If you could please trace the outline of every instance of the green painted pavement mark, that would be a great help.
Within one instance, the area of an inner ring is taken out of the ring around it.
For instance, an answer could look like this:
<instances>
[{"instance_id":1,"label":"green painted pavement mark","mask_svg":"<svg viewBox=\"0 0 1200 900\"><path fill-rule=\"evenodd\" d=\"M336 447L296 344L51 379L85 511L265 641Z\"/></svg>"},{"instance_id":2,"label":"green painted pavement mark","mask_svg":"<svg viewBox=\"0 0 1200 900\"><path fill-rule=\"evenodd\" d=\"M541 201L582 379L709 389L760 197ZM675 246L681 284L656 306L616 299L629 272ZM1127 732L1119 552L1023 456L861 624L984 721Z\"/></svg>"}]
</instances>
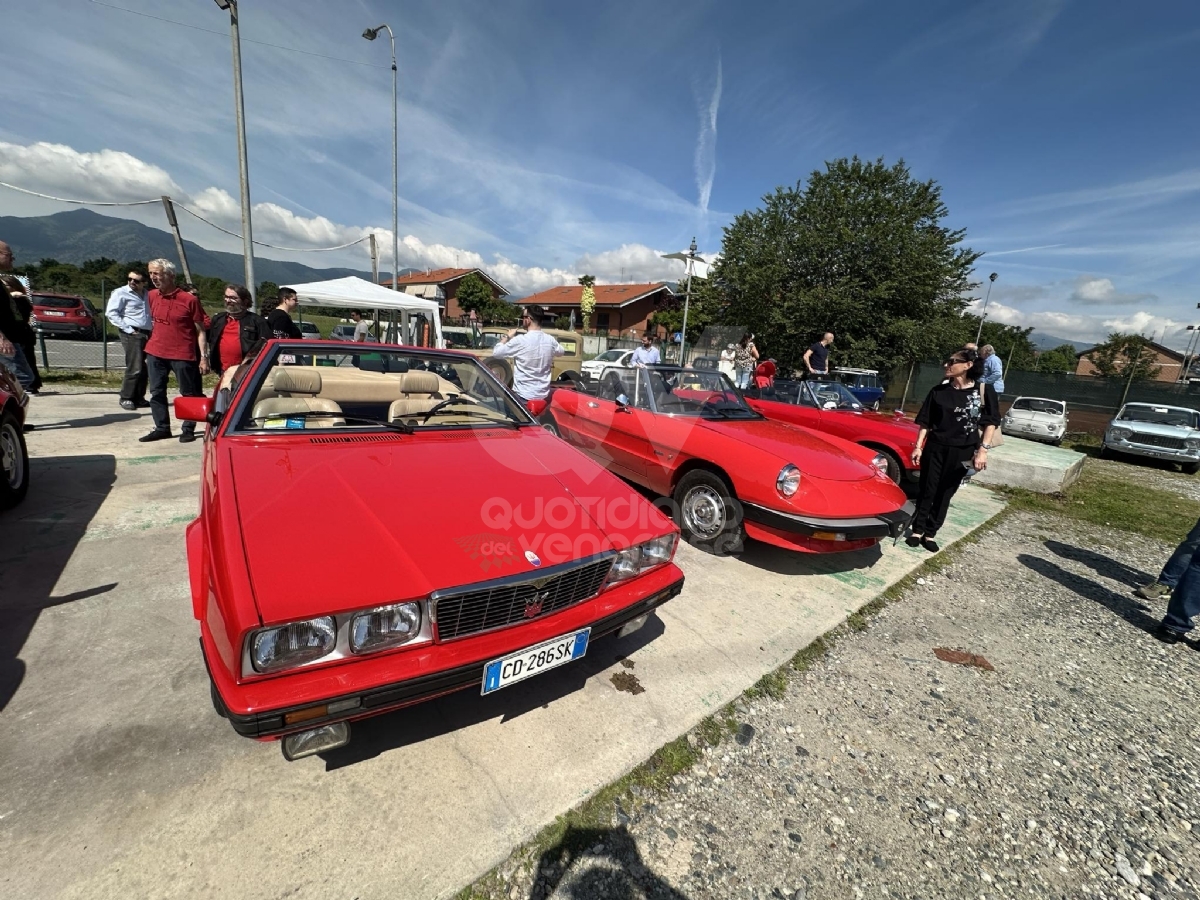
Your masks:
<instances>
[{"instance_id":1,"label":"green painted pavement mark","mask_svg":"<svg viewBox=\"0 0 1200 900\"><path fill-rule=\"evenodd\" d=\"M877 576L867 574L854 570L838 571L830 573L832 577L841 582L856 589L865 590L872 588L884 588L885 580Z\"/></svg>"},{"instance_id":2,"label":"green painted pavement mark","mask_svg":"<svg viewBox=\"0 0 1200 900\"><path fill-rule=\"evenodd\" d=\"M156 455L121 459L117 462L128 465L139 465L159 463L165 461L199 458L201 454L197 453L182 453L178 454Z\"/></svg>"}]
</instances>

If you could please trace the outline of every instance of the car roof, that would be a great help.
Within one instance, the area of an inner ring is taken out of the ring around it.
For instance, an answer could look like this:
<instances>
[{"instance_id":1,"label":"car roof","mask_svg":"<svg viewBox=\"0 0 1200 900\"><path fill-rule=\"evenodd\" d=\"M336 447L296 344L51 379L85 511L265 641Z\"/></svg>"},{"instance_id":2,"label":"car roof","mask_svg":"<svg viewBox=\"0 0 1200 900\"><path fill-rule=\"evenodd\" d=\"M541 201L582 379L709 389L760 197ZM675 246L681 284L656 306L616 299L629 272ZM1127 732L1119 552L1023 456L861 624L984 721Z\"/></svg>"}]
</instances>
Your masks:
<instances>
[{"instance_id":1,"label":"car roof","mask_svg":"<svg viewBox=\"0 0 1200 900\"><path fill-rule=\"evenodd\" d=\"M1159 403L1143 402L1129 402L1123 405L1122 409L1129 407L1140 407L1154 409L1164 409L1170 411L1181 411L1195 413L1200 412L1192 408Z\"/></svg>"},{"instance_id":2,"label":"car roof","mask_svg":"<svg viewBox=\"0 0 1200 900\"><path fill-rule=\"evenodd\" d=\"M86 300L83 296L44 291L35 291L37 290L31 292L30 296L33 298L40 297L50 297L67 299Z\"/></svg>"},{"instance_id":3,"label":"car roof","mask_svg":"<svg viewBox=\"0 0 1200 900\"><path fill-rule=\"evenodd\" d=\"M1048 398L1032 396L1021 395L1013 399L1014 404L1018 400L1041 400L1049 402L1060 403L1065 404L1066 401L1052 398Z\"/></svg>"}]
</instances>

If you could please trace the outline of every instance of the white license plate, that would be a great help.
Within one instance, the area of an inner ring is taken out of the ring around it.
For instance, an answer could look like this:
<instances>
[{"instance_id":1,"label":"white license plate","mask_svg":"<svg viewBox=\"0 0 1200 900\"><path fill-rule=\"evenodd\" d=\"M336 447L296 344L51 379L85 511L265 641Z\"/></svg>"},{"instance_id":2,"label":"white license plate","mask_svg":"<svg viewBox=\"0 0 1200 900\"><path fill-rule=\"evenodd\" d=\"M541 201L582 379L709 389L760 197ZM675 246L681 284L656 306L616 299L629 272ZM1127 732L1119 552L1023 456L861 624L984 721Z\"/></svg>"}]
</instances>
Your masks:
<instances>
[{"instance_id":1,"label":"white license plate","mask_svg":"<svg viewBox=\"0 0 1200 900\"><path fill-rule=\"evenodd\" d=\"M533 646L488 663L485 667L481 694L485 695L530 677L585 656L590 634L590 627Z\"/></svg>"},{"instance_id":2,"label":"white license plate","mask_svg":"<svg viewBox=\"0 0 1200 900\"><path fill-rule=\"evenodd\" d=\"M60 311L46 311L45 314L51 316L63 317L67 313Z\"/></svg>"}]
</instances>

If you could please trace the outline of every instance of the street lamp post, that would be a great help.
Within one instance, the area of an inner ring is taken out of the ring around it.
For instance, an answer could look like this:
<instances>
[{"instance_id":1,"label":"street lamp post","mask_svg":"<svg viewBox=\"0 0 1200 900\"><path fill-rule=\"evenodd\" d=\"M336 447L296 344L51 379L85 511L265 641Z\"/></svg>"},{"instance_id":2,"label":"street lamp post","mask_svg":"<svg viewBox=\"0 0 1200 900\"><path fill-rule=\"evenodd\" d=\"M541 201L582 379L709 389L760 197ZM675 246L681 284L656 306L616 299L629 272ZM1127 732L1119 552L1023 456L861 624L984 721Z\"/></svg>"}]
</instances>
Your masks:
<instances>
[{"instance_id":1,"label":"street lamp post","mask_svg":"<svg viewBox=\"0 0 1200 900\"><path fill-rule=\"evenodd\" d=\"M256 291L253 260L253 246L249 184L240 52L240 38L237 0L215 0L220 9L229 11L230 15L236 124L239 165L245 285L253 297Z\"/></svg>"},{"instance_id":2,"label":"street lamp post","mask_svg":"<svg viewBox=\"0 0 1200 900\"><path fill-rule=\"evenodd\" d=\"M680 337L680 349L679 364L682 366L686 364L686 332L690 301L690 293L691 283L695 262L705 262L702 257L697 255L697 245L694 237L687 252L681 252L663 255L663 258L684 260L686 267L685 307Z\"/></svg>"},{"instance_id":3,"label":"street lamp post","mask_svg":"<svg viewBox=\"0 0 1200 900\"><path fill-rule=\"evenodd\" d=\"M387 29L391 43L393 102L393 141L392 180L393 184L392 213L393 275L393 290L399 290L398 281L398 130L397 69L394 34L387 23L374 28L367 28L362 35L365 39L373 41L381 30Z\"/></svg>"},{"instance_id":4,"label":"street lamp post","mask_svg":"<svg viewBox=\"0 0 1200 900\"><path fill-rule=\"evenodd\" d=\"M985 319L988 305L990 298L990 292L992 285L999 274L994 272L989 275L989 282L987 292L985 298L985 305L982 313L975 343L978 345L981 338L982 326Z\"/></svg>"}]
</instances>

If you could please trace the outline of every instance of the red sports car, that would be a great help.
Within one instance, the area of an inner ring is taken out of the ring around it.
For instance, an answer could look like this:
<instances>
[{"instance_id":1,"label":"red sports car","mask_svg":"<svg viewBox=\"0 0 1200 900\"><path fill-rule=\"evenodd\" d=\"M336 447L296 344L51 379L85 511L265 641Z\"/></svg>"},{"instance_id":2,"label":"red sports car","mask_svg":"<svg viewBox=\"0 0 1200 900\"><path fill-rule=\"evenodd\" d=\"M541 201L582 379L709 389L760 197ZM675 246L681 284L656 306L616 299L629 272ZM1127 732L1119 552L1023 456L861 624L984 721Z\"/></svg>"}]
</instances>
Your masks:
<instances>
[{"instance_id":1,"label":"red sports car","mask_svg":"<svg viewBox=\"0 0 1200 900\"><path fill-rule=\"evenodd\" d=\"M920 427L900 414L891 415L865 409L860 401L843 385L837 382L793 381L775 381L770 388L746 390L744 395L750 407L771 419L809 428L854 442L882 454L886 458L889 478L898 483L904 478L916 479L920 471L911 461Z\"/></svg>"},{"instance_id":2,"label":"red sports car","mask_svg":"<svg viewBox=\"0 0 1200 900\"><path fill-rule=\"evenodd\" d=\"M215 707L242 736L283 740L284 757L293 759L336 748L349 740L349 722L468 687L486 694L581 657L592 640L613 632L630 633L682 589L683 575L672 561L679 534L673 523L633 490L542 428L475 358L461 353L339 342L269 341L241 367L215 398L177 398L176 417L206 423L199 517L186 530L191 591Z\"/></svg>"},{"instance_id":3,"label":"red sports car","mask_svg":"<svg viewBox=\"0 0 1200 900\"><path fill-rule=\"evenodd\" d=\"M29 483L29 467L28 454L24 437L25 409L29 397L20 386L15 377L5 366L0 365L0 510L12 508L22 501L27 494Z\"/></svg>"},{"instance_id":4,"label":"red sports car","mask_svg":"<svg viewBox=\"0 0 1200 900\"><path fill-rule=\"evenodd\" d=\"M869 547L885 537L899 535L911 517L914 508L887 475L884 455L837 438L769 420L751 409L720 372L661 367L610 370L596 386L581 390L561 388L552 392L549 410L561 435L615 473L664 497L686 539L711 552L737 552L743 535L789 549L811 552L835 552Z\"/></svg>"}]
</instances>

